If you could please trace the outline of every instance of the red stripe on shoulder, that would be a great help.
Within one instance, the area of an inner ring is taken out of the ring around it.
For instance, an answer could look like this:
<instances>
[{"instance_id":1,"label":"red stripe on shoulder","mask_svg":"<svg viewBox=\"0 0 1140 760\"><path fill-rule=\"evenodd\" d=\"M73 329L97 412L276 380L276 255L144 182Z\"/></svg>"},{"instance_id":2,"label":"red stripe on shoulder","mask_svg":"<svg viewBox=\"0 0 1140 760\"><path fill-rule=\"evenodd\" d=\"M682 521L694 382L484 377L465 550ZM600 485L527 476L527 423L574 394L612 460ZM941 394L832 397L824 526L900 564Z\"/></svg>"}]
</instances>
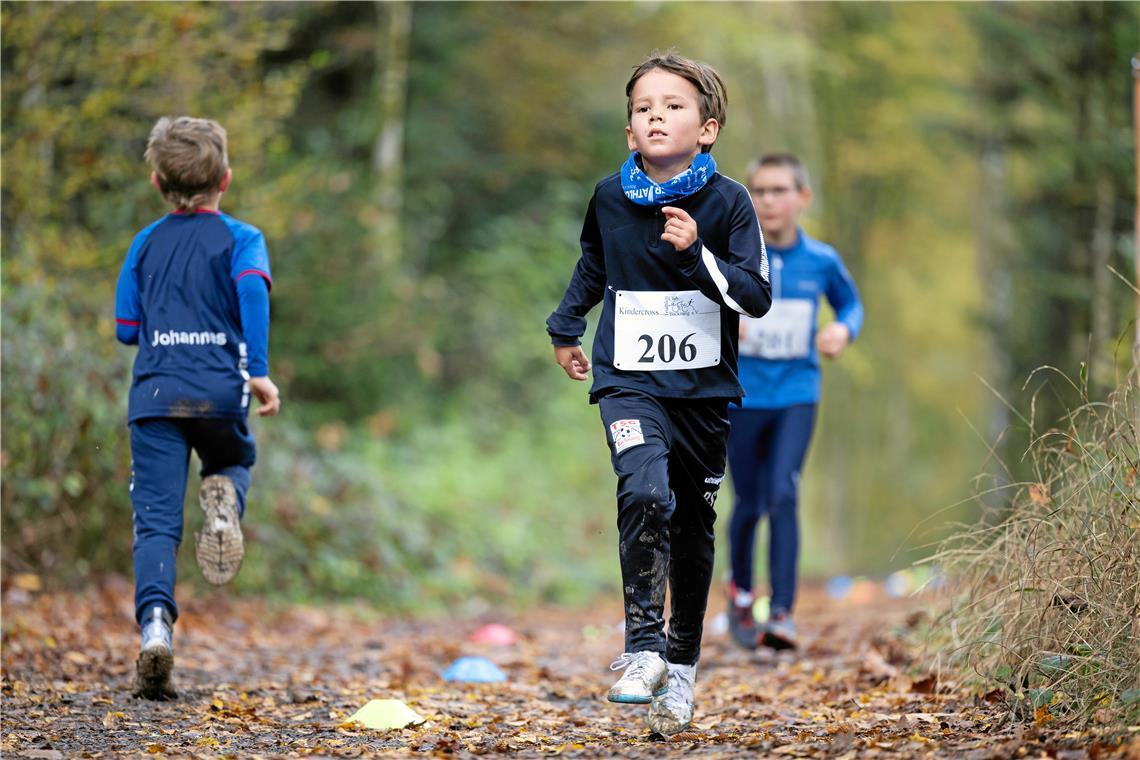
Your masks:
<instances>
[{"instance_id":1,"label":"red stripe on shoulder","mask_svg":"<svg viewBox=\"0 0 1140 760\"><path fill-rule=\"evenodd\" d=\"M140 326L141 322L138 320L132 320L124 319L116 317L115 321L117 325L130 326Z\"/></svg>"},{"instance_id":2,"label":"red stripe on shoulder","mask_svg":"<svg viewBox=\"0 0 1140 760\"><path fill-rule=\"evenodd\" d=\"M268 273L257 269L248 269L239 273L235 278L235 283L245 277L251 275L255 275L260 276L265 279L269 290L272 290L272 280Z\"/></svg>"}]
</instances>

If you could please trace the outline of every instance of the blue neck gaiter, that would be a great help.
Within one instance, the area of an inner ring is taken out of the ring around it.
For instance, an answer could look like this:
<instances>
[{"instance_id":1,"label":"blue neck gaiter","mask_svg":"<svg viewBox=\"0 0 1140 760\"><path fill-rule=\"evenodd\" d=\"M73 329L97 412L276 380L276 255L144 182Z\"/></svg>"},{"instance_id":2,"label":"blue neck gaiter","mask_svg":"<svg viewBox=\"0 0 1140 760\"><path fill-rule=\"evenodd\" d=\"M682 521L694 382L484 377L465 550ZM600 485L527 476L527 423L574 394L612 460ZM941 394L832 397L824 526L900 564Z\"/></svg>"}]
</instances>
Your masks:
<instances>
[{"instance_id":1,"label":"blue neck gaiter","mask_svg":"<svg viewBox=\"0 0 1140 760\"><path fill-rule=\"evenodd\" d=\"M690 166L681 173L661 184L655 182L641 169L636 160L638 154L633 151L621 167L621 178L622 188L627 198L634 203L645 206L663 205L691 195L701 189L716 171L716 163L710 153L700 153L695 156Z\"/></svg>"}]
</instances>

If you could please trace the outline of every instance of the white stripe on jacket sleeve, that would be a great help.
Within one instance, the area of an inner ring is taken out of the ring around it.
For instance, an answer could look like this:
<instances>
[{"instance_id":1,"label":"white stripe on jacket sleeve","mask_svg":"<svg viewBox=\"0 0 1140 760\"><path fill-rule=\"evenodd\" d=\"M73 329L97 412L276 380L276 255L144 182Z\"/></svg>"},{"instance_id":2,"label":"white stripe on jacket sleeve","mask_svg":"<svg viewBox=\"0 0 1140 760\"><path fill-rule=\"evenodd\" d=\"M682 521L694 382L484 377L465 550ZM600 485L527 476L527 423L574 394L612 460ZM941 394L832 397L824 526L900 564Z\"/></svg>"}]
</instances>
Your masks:
<instances>
[{"instance_id":1,"label":"white stripe on jacket sleeve","mask_svg":"<svg viewBox=\"0 0 1140 760\"><path fill-rule=\"evenodd\" d=\"M762 279L766 282L770 282L769 277L769 264L766 252L766 246L762 229L760 230L761 252L761 257L760 272Z\"/></svg>"},{"instance_id":2,"label":"white stripe on jacket sleeve","mask_svg":"<svg viewBox=\"0 0 1140 760\"><path fill-rule=\"evenodd\" d=\"M718 289L725 305L746 316L753 316L746 311L732 298L728 294L728 282L718 267L714 256L706 247L702 246L701 259L709 275Z\"/></svg>"}]
</instances>

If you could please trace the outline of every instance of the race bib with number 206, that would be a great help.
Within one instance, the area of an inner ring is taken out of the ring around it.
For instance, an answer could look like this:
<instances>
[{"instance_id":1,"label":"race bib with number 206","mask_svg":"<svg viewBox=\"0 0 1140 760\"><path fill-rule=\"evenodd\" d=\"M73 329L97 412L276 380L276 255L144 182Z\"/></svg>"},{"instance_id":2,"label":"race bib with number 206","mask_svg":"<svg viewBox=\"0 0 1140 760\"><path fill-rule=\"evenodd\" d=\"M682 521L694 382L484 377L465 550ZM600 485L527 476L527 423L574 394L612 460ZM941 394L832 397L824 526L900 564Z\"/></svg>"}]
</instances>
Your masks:
<instances>
[{"instance_id":1,"label":"race bib with number 206","mask_svg":"<svg viewBox=\"0 0 1140 760\"><path fill-rule=\"evenodd\" d=\"M721 343L720 326L720 306L696 290L682 291L633 291L617 290L615 298L614 364L617 369L628 371L656 371L703 368L719 364Z\"/></svg>"}]
</instances>

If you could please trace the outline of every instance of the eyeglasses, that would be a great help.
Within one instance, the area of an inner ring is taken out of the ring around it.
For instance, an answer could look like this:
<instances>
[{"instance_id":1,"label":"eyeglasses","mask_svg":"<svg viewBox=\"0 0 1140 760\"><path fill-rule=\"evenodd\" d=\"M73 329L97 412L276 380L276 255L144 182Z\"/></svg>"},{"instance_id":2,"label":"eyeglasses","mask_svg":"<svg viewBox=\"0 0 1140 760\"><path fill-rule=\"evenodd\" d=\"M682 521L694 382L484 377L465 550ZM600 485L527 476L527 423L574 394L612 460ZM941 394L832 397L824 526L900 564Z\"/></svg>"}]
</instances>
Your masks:
<instances>
[{"instance_id":1,"label":"eyeglasses","mask_svg":"<svg viewBox=\"0 0 1140 760\"><path fill-rule=\"evenodd\" d=\"M771 195L778 198L794 192L795 188L790 186L776 186L774 187L751 187L750 191L752 195L763 198L766 195Z\"/></svg>"}]
</instances>

